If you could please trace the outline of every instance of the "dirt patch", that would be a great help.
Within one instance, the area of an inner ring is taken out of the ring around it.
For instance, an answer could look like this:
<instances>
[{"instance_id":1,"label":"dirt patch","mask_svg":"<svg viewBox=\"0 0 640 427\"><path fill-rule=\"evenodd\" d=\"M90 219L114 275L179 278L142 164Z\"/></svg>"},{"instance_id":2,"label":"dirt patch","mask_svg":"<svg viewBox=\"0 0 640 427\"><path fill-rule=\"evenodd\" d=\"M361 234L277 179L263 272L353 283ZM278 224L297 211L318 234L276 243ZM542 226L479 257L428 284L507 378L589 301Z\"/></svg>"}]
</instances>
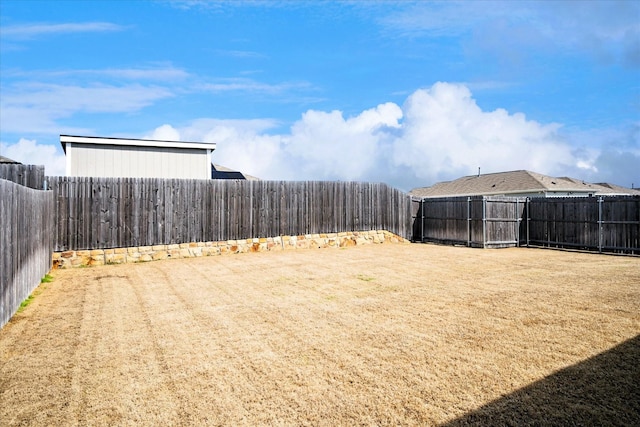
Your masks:
<instances>
[{"instance_id":1,"label":"dirt patch","mask_svg":"<svg viewBox=\"0 0 640 427\"><path fill-rule=\"evenodd\" d=\"M477 250L429 245L376 245L345 249L247 254L56 271L55 277L25 311L15 316L0 332L0 420L3 425L423 425L480 423L517 424L571 421L636 423L640 420L639 407L640 259L532 249Z\"/></svg>"}]
</instances>

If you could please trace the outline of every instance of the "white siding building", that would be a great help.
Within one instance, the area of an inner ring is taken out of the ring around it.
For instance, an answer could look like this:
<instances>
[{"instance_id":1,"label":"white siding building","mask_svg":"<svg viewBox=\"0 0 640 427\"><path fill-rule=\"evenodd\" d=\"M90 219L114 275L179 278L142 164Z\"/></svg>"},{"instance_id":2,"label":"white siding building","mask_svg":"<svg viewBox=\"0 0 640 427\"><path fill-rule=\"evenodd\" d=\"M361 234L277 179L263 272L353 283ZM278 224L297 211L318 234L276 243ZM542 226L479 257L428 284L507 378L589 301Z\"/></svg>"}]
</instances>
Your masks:
<instances>
[{"instance_id":1,"label":"white siding building","mask_svg":"<svg viewBox=\"0 0 640 427\"><path fill-rule=\"evenodd\" d=\"M215 143L166 141L134 139L93 137L61 135L60 141L66 156L66 176L168 178L201 179L211 179L212 175L211 153L217 148Z\"/></svg>"}]
</instances>

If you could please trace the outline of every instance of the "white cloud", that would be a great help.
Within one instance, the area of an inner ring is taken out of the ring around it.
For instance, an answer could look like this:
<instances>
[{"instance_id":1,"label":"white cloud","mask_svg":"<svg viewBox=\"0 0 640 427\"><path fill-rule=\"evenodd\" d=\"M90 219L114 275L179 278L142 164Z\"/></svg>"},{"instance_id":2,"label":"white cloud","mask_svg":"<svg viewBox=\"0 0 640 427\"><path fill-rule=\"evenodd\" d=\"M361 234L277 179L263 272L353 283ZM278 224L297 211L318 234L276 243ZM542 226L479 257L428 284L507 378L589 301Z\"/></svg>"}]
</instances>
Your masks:
<instances>
[{"instance_id":1,"label":"white cloud","mask_svg":"<svg viewBox=\"0 0 640 427\"><path fill-rule=\"evenodd\" d=\"M144 139L150 139L162 141L180 141L180 135L178 131L169 124L165 124L155 129L150 135L144 137Z\"/></svg>"},{"instance_id":2,"label":"white cloud","mask_svg":"<svg viewBox=\"0 0 640 427\"><path fill-rule=\"evenodd\" d=\"M402 106L388 102L346 119L340 111L328 112L309 110L285 133L271 134L277 123L269 120L251 120L243 121L200 119L176 130L181 140L216 142L218 146L213 156L215 162L266 179L329 180L356 180L385 182L406 190L438 181L476 173L478 166L485 172L525 169L553 175L565 175L570 171L588 170L598 159L599 152L575 152L560 134L560 125L539 123L528 119L521 113L512 114L504 110L483 111L476 103L467 87L460 84L438 83L429 88L415 91ZM155 131L162 132L169 130L165 125Z\"/></svg>"},{"instance_id":3,"label":"white cloud","mask_svg":"<svg viewBox=\"0 0 640 427\"><path fill-rule=\"evenodd\" d=\"M290 136L285 139L287 152L295 158L297 163L305 164L304 172L316 179L329 179L358 180L375 174L377 165L389 154L380 151L380 146L388 136L385 129L401 127L398 121L402 118L402 110L396 104L386 103L365 111L354 117L345 119L340 111L335 111L328 113L310 110L303 115L301 119L293 125Z\"/></svg>"},{"instance_id":4,"label":"white cloud","mask_svg":"<svg viewBox=\"0 0 640 427\"><path fill-rule=\"evenodd\" d=\"M599 62L608 63L618 61L630 66L640 66L640 4L636 1L577 1L489 2L450 1L446 2L417 2L391 12L379 21L382 27L391 35L413 38L418 37L468 37L471 42L471 51L480 50L484 56L488 52L507 59L537 52L554 55L559 52L573 54L577 51L587 54Z\"/></svg>"},{"instance_id":5,"label":"white cloud","mask_svg":"<svg viewBox=\"0 0 640 427\"><path fill-rule=\"evenodd\" d=\"M258 134L233 127L218 126L207 134L203 140L210 142L216 142L217 146L212 157L215 164L219 164L239 170L262 179L294 180L301 179L299 165L295 164L292 158L283 147L283 137L279 135Z\"/></svg>"},{"instance_id":6,"label":"white cloud","mask_svg":"<svg viewBox=\"0 0 640 427\"><path fill-rule=\"evenodd\" d=\"M466 33L474 26L490 17L503 12L504 8L497 8L482 6L482 13L473 13L480 11L480 6L472 2L451 2L417 3L411 4L407 7L392 12L379 19L379 23L391 33L405 37L434 36L456 36Z\"/></svg>"},{"instance_id":7,"label":"white cloud","mask_svg":"<svg viewBox=\"0 0 640 427\"><path fill-rule=\"evenodd\" d=\"M172 92L162 87L131 84L119 86L106 85L81 86L53 84L16 84L2 89L3 95L0 101L0 108L3 112L0 116L0 126L5 133L52 133L86 131L75 128L66 127L59 124L57 120L69 117L78 112L99 113L108 113L131 112L137 111L151 104L157 100L173 96Z\"/></svg>"},{"instance_id":8,"label":"white cloud","mask_svg":"<svg viewBox=\"0 0 640 427\"><path fill-rule=\"evenodd\" d=\"M5 78L27 78L41 80L50 79L73 78L76 83L78 79L101 77L111 78L121 80L140 80L171 81L184 79L190 76L188 72L170 65L164 66L154 66L135 68L82 69L64 70L32 70L28 71L16 70L12 70L2 71Z\"/></svg>"},{"instance_id":9,"label":"white cloud","mask_svg":"<svg viewBox=\"0 0 640 427\"><path fill-rule=\"evenodd\" d=\"M279 94L296 89L307 89L311 87L310 83L302 82L288 82L273 84L265 83L246 78L227 78L223 79L219 79L217 83L207 83L200 86L201 90L212 92L223 92L238 91L256 93Z\"/></svg>"},{"instance_id":10,"label":"white cloud","mask_svg":"<svg viewBox=\"0 0 640 427\"><path fill-rule=\"evenodd\" d=\"M402 134L394 140L393 164L397 167L406 167L417 177L428 182L470 174L479 167L486 172L507 170L528 169L543 173L554 173L575 162L569 146L562 141L558 134L559 124L543 125L527 119L522 113L510 114L503 109L487 112L480 109L466 86L438 83L429 88L416 91L408 99L403 108L405 115Z\"/></svg>"},{"instance_id":11,"label":"white cloud","mask_svg":"<svg viewBox=\"0 0 640 427\"><path fill-rule=\"evenodd\" d=\"M18 38L23 39L33 38L38 36L45 35L74 33L121 31L124 27L116 24L105 22L87 22L85 23L69 23L47 24L34 24L16 25L4 27L0 30L0 34L4 37Z\"/></svg>"},{"instance_id":12,"label":"white cloud","mask_svg":"<svg viewBox=\"0 0 640 427\"><path fill-rule=\"evenodd\" d=\"M264 0L236 0L232 1L224 0L165 0L164 2L178 9L194 9L214 11L222 11L229 8L247 8L266 7L270 8L277 7L289 7L293 4L298 7L294 2L286 1Z\"/></svg>"},{"instance_id":13,"label":"white cloud","mask_svg":"<svg viewBox=\"0 0 640 427\"><path fill-rule=\"evenodd\" d=\"M599 182L611 182L628 187L640 188L640 154L640 150L628 151L630 150L609 149L601 151L595 161L593 168L587 176L587 180Z\"/></svg>"},{"instance_id":14,"label":"white cloud","mask_svg":"<svg viewBox=\"0 0 640 427\"><path fill-rule=\"evenodd\" d=\"M166 88L134 84L119 86L107 85L79 86L52 84L44 84L34 83L17 86L16 90L10 91L3 96L3 106L10 107L23 105L38 109L61 111L63 115L73 111L96 112L125 112L136 111L150 104L157 99L173 96Z\"/></svg>"},{"instance_id":15,"label":"white cloud","mask_svg":"<svg viewBox=\"0 0 640 427\"><path fill-rule=\"evenodd\" d=\"M212 142L218 144L213 156L213 163L219 164L245 172L264 179L297 179L297 168L289 163L290 157L284 149L284 138L280 135L271 136L265 133L278 125L277 121L266 119L242 120L197 119L187 126L178 129L166 124L149 133L145 138L168 136L176 137L175 140Z\"/></svg>"},{"instance_id":16,"label":"white cloud","mask_svg":"<svg viewBox=\"0 0 640 427\"><path fill-rule=\"evenodd\" d=\"M12 144L0 142L0 151L2 155L25 164L41 165L45 165L45 174L51 176L64 176L66 164L64 155L61 150L52 145L46 144L40 144L35 140L31 140L22 138L16 143Z\"/></svg>"},{"instance_id":17,"label":"white cloud","mask_svg":"<svg viewBox=\"0 0 640 427\"><path fill-rule=\"evenodd\" d=\"M268 57L265 54L253 51L233 50L216 50L217 53L221 55L226 56L237 58L254 59L263 59Z\"/></svg>"},{"instance_id":18,"label":"white cloud","mask_svg":"<svg viewBox=\"0 0 640 427\"><path fill-rule=\"evenodd\" d=\"M511 170L526 169L555 176L571 176L593 182L606 181L623 185L640 185L637 166L640 162L640 123L628 135L609 133L610 147L596 148L591 142L578 149L566 140L580 138L579 134L567 138L558 124L543 124L527 119L523 113L510 113L502 109L484 111L476 103L469 89L461 84L437 83L431 87L414 91L402 106L391 103L382 104L347 118L339 111L328 112L309 110L284 133L273 132L282 124L270 119L241 120L197 119L184 126L165 124L147 133L144 137L166 140L217 142L213 162L265 179L304 180L351 180L383 182L405 190L476 173L478 165L485 173ZM1 144L3 155L25 163L45 164L49 175L64 174L64 157L57 147L22 138L15 144Z\"/></svg>"},{"instance_id":19,"label":"white cloud","mask_svg":"<svg viewBox=\"0 0 640 427\"><path fill-rule=\"evenodd\" d=\"M593 129L572 133L571 138L571 145L578 147L573 154L582 160L575 171L570 169L568 174L574 173L587 181L594 182L610 182L629 187L633 183L636 188L640 187L640 122L635 122L625 133L619 129Z\"/></svg>"},{"instance_id":20,"label":"white cloud","mask_svg":"<svg viewBox=\"0 0 640 427\"><path fill-rule=\"evenodd\" d=\"M95 70L89 70L83 71L88 74L103 75L110 77L133 80L158 80L163 81L183 79L189 77L189 73L181 69L170 67L156 68L139 68L117 69Z\"/></svg>"}]
</instances>

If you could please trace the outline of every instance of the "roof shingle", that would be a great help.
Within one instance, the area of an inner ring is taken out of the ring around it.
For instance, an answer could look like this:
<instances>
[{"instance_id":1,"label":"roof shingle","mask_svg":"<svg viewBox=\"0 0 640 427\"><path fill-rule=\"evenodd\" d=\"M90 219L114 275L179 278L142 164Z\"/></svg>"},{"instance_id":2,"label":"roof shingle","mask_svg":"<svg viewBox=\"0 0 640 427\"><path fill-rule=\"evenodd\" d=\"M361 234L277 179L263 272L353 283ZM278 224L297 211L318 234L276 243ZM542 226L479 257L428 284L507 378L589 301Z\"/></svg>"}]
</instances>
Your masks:
<instances>
[{"instance_id":1,"label":"roof shingle","mask_svg":"<svg viewBox=\"0 0 640 427\"><path fill-rule=\"evenodd\" d=\"M567 177L553 177L526 170L513 171L466 176L452 181L441 182L429 187L414 188L409 194L419 197L441 197L487 195L513 195L522 194L541 195L551 193L596 194L640 194L640 191L609 184L594 184Z\"/></svg>"}]
</instances>

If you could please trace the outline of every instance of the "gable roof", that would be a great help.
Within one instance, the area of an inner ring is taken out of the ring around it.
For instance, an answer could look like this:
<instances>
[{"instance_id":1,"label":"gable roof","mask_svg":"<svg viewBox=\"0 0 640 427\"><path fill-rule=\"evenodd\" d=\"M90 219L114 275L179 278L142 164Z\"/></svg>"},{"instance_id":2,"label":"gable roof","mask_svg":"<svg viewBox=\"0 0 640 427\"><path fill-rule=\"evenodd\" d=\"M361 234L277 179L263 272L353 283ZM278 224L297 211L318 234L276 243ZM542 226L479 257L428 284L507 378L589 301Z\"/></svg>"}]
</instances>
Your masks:
<instances>
[{"instance_id":1,"label":"gable roof","mask_svg":"<svg viewBox=\"0 0 640 427\"><path fill-rule=\"evenodd\" d=\"M212 179L229 179L252 180L260 180L259 178L237 171L221 165L212 164Z\"/></svg>"},{"instance_id":2,"label":"gable roof","mask_svg":"<svg viewBox=\"0 0 640 427\"><path fill-rule=\"evenodd\" d=\"M5 164L22 164L19 162L14 160L7 157L3 156L0 155L0 163Z\"/></svg>"},{"instance_id":3,"label":"gable roof","mask_svg":"<svg viewBox=\"0 0 640 427\"><path fill-rule=\"evenodd\" d=\"M411 195L422 197L445 197L483 195L539 195L559 193L580 195L591 194L640 194L639 191L609 184L594 184L567 177L553 177L526 170L513 171L467 176L451 181L441 182L429 187L416 188L410 191Z\"/></svg>"},{"instance_id":4,"label":"gable roof","mask_svg":"<svg viewBox=\"0 0 640 427\"><path fill-rule=\"evenodd\" d=\"M623 193L627 193L633 195L640 195L640 191L636 188L628 188L616 185L617 184L603 183L593 184L600 187L603 189L603 194L607 189L617 194Z\"/></svg>"}]
</instances>

